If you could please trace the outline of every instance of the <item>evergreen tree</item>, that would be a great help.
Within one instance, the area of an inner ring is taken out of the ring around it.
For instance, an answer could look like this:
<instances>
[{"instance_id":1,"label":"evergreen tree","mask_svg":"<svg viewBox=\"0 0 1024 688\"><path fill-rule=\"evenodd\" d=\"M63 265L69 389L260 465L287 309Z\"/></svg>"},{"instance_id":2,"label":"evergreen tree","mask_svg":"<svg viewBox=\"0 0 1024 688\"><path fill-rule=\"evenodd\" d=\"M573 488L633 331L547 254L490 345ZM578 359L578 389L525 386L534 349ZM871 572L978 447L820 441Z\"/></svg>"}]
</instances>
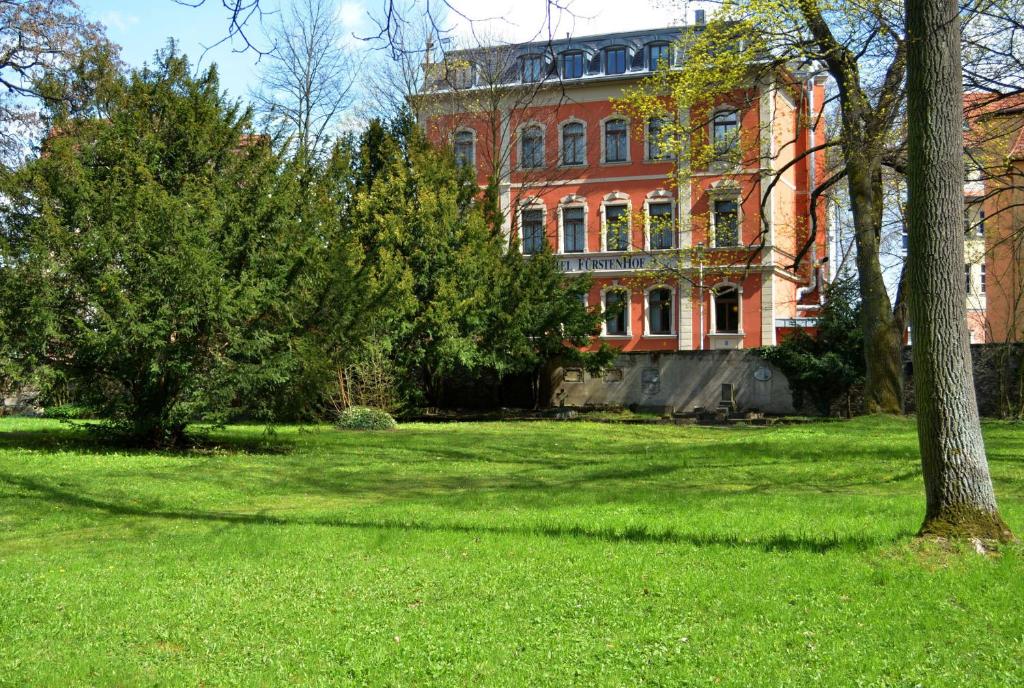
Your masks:
<instances>
[{"instance_id":1,"label":"evergreen tree","mask_svg":"<svg viewBox=\"0 0 1024 688\"><path fill-rule=\"evenodd\" d=\"M105 119L57 117L43 154L9 179L4 215L0 320L7 323L6 346L22 369L46 366L63 371L113 428L137 444L161 446L182 444L187 422L197 418L219 419L241 399L250 411L266 412L272 392L294 371L297 361L292 345L307 294L302 269L315 242L299 228L297 174L249 129L250 114L222 97L215 67L196 77L172 45L157 56L156 66L136 72L110 97Z\"/></svg>"}]
</instances>

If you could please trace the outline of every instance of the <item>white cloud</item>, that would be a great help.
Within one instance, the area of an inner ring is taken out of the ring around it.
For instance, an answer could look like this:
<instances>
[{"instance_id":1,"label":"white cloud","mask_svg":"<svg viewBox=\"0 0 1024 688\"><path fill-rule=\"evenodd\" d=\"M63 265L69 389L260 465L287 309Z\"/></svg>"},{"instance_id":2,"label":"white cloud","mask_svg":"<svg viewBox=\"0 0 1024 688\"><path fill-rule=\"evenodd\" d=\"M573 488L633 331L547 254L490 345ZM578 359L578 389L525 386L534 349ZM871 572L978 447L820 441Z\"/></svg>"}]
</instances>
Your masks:
<instances>
[{"instance_id":1,"label":"white cloud","mask_svg":"<svg viewBox=\"0 0 1024 688\"><path fill-rule=\"evenodd\" d=\"M132 26L139 23L139 17L134 15L125 15L116 10L112 10L101 17L101 22L108 27L122 32L126 31Z\"/></svg>"},{"instance_id":2,"label":"white cloud","mask_svg":"<svg viewBox=\"0 0 1024 688\"><path fill-rule=\"evenodd\" d=\"M705 9L711 15L712 3L683 0L635 0L625 3L621 0L571 0L561 3L565 9L552 8L550 23L547 16L548 0L491 0L484 4L476 0L450 0L455 11L449 13L449 23L454 29L454 36L457 42L475 42L474 37L485 41L496 40L518 42L563 38L568 34L579 36L657 28L692 23L694 9Z\"/></svg>"},{"instance_id":3,"label":"white cloud","mask_svg":"<svg viewBox=\"0 0 1024 688\"><path fill-rule=\"evenodd\" d=\"M358 29L367 23L368 17L366 8L361 2L355 1L347 1L341 3L338 9L337 16L339 21L344 28L351 31Z\"/></svg>"}]
</instances>

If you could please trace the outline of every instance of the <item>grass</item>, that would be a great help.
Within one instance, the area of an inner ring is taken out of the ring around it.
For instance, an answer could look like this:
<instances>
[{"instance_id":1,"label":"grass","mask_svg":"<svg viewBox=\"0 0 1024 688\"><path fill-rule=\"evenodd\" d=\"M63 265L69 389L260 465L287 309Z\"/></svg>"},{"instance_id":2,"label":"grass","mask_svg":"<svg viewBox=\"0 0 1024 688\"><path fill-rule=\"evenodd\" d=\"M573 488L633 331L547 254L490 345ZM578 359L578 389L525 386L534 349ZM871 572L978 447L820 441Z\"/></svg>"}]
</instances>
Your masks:
<instances>
[{"instance_id":1,"label":"grass","mask_svg":"<svg viewBox=\"0 0 1024 688\"><path fill-rule=\"evenodd\" d=\"M0 419L0 686L266 685L445 686L1011 686L1024 681L1024 549L1009 545L996 557L951 553L912 540L924 509L913 423L900 418L755 429L560 423L409 425L385 434L285 427L269 438L258 428L230 428L215 435L219 448L185 454L129 453L105 448L54 421ZM1024 429L1007 423L986 426L990 462L1005 518L1024 532Z\"/></svg>"}]
</instances>

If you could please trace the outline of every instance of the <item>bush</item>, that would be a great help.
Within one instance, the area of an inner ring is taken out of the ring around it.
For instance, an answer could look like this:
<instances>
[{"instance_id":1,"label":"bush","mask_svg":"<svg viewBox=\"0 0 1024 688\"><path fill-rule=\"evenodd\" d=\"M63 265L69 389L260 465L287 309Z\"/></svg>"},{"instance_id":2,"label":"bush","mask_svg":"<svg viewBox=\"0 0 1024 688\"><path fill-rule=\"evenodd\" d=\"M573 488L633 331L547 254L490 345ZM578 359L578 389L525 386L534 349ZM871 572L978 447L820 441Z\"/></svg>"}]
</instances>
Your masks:
<instances>
[{"instance_id":1,"label":"bush","mask_svg":"<svg viewBox=\"0 0 1024 688\"><path fill-rule=\"evenodd\" d=\"M81 420L93 418L94 414L93 410L85 406L73 404L63 404L61 405L46 407L44 411L44 417L53 419L68 420Z\"/></svg>"},{"instance_id":2,"label":"bush","mask_svg":"<svg viewBox=\"0 0 1024 688\"><path fill-rule=\"evenodd\" d=\"M384 410L362 406L355 406L344 410L340 415L337 425L340 429L359 430L390 430L397 427L397 423L391 415Z\"/></svg>"}]
</instances>

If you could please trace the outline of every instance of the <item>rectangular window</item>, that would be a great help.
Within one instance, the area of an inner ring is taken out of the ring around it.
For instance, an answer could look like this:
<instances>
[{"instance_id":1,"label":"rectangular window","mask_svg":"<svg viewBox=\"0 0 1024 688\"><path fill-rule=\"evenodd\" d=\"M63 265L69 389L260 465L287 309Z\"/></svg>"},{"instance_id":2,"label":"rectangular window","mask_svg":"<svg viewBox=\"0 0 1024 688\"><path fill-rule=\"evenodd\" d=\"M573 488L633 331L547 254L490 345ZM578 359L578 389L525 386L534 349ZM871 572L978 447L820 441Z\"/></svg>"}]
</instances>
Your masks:
<instances>
[{"instance_id":1,"label":"rectangular window","mask_svg":"<svg viewBox=\"0 0 1024 688\"><path fill-rule=\"evenodd\" d=\"M738 206L736 201L728 200L715 200L713 212L714 232L714 246L719 247L727 247L739 245Z\"/></svg>"},{"instance_id":2,"label":"rectangular window","mask_svg":"<svg viewBox=\"0 0 1024 688\"><path fill-rule=\"evenodd\" d=\"M586 240L584 226L584 209L580 207L563 208L563 239L564 251L567 253L580 253L586 251Z\"/></svg>"},{"instance_id":3,"label":"rectangular window","mask_svg":"<svg viewBox=\"0 0 1024 688\"><path fill-rule=\"evenodd\" d=\"M527 56L522 58L522 81L528 83L541 81L543 77L544 67L544 59L540 56Z\"/></svg>"},{"instance_id":4,"label":"rectangular window","mask_svg":"<svg viewBox=\"0 0 1024 688\"><path fill-rule=\"evenodd\" d=\"M605 122L605 162L626 162L628 159L628 128L625 120L617 119Z\"/></svg>"},{"instance_id":5,"label":"rectangular window","mask_svg":"<svg viewBox=\"0 0 1024 688\"><path fill-rule=\"evenodd\" d=\"M610 205L605 207L606 251L626 251L629 247L629 219L626 205Z\"/></svg>"},{"instance_id":6,"label":"rectangular window","mask_svg":"<svg viewBox=\"0 0 1024 688\"><path fill-rule=\"evenodd\" d=\"M454 139L454 151L456 163L460 165L465 165L472 166L474 163L474 142L472 132L462 131L456 133Z\"/></svg>"},{"instance_id":7,"label":"rectangular window","mask_svg":"<svg viewBox=\"0 0 1024 688\"><path fill-rule=\"evenodd\" d=\"M571 52L562 55L562 77L567 79L582 78L584 69L584 56L582 52Z\"/></svg>"},{"instance_id":8,"label":"rectangular window","mask_svg":"<svg viewBox=\"0 0 1024 688\"><path fill-rule=\"evenodd\" d=\"M615 74L621 74L625 72L626 68L626 48L610 48L605 51L605 73L610 75Z\"/></svg>"},{"instance_id":9,"label":"rectangular window","mask_svg":"<svg viewBox=\"0 0 1024 688\"><path fill-rule=\"evenodd\" d=\"M653 335L666 335L671 334L672 317L672 291L668 289L653 289L648 296L648 325L649 333Z\"/></svg>"},{"instance_id":10,"label":"rectangular window","mask_svg":"<svg viewBox=\"0 0 1024 688\"><path fill-rule=\"evenodd\" d=\"M521 168L536 168L543 167L544 161L544 139L542 130L537 126L530 126L523 131L522 138L522 147Z\"/></svg>"},{"instance_id":11,"label":"rectangular window","mask_svg":"<svg viewBox=\"0 0 1024 688\"><path fill-rule=\"evenodd\" d=\"M979 237L984 237L985 233L985 214L984 210L979 210L977 223L976 226L976 235Z\"/></svg>"},{"instance_id":12,"label":"rectangular window","mask_svg":"<svg viewBox=\"0 0 1024 688\"><path fill-rule=\"evenodd\" d=\"M523 210L521 214L522 222L522 253L527 254L533 254L540 253L543 249L545 242L543 216L543 211L535 209Z\"/></svg>"},{"instance_id":13,"label":"rectangular window","mask_svg":"<svg viewBox=\"0 0 1024 688\"><path fill-rule=\"evenodd\" d=\"M986 266L983 262L980 267L980 273L979 294L986 294Z\"/></svg>"},{"instance_id":14,"label":"rectangular window","mask_svg":"<svg viewBox=\"0 0 1024 688\"><path fill-rule=\"evenodd\" d=\"M626 291L618 290L611 290L604 293L606 319L605 322L605 331L606 335L619 336L627 335Z\"/></svg>"},{"instance_id":15,"label":"rectangular window","mask_svg":"<svg viewBox=\"0 0 1024 688\"><path fill-rule=\"evenodd\" d=\"M970 264L965 264L964 272L965 276L965 289L967 294L972 294L972 289L971 268Z\"/></svg>"},{"instance_id":16,"label":"rectangular window","mask_svg":"<svg viewBox=\"0 0 1024 688\"><path fill-rule=\"evenodd\" d=\"M652 203L648 205L649 215L650 249L670 249L674 247L674 225L671 203Z\"/></svg>"},{"instance_id":17,"label":"rectangular window","mask_svg":"<svg viewBox=\"0 0 1024 688\"><path fill-rule=\"evenodd\" d=\"M585 161L585 142L584 125L580 123L574 122L565 125L562 129L562 165L582 165Z\"/></svg>"},{"instance_id":18,"label":"rectangular window","mask_svg":"<svg viewBox=\"0 0 1024 688\"><path fill-rule=\"evenodd\" d=\"M670 60L669 45L665 44L656 44L648 47L648 65L650 70L656 70L660 62L664 61L667 64Z\"/></svg>"},{"instance_id":19,"label":"rectangular window","mask_svg":"<svg viewBox=\"0 0 1024 688\"><path fill-rule=\"evenodd\" d=\"M909 237L905 229L902 233L902 247L904 252L908 251L909 245Z\"/></svg>"},{"instance_id":20,"label":"rectangular window","mask_svg":"<svg viewBox=\"0 0 1024 688\"><path fill-rule=\"evenodd\" d=\"M648 160L664 160L670 157L668 146L665 145L664 136L664 121L659 118L652 118L648 124L647 136L648 156Z\"/></svg>"},{"instance_id":21,"label":"rectangular window","mask_svg":"<svg viewBox=\"0 0 1024 688\"><path fill-rule=\"evenodd\" d=\"M738 112L734 111L723 111L716 114L713 119L713 143L715 155L720 159L731 159L738 150Z\"/></svg>"}]
</instances>

